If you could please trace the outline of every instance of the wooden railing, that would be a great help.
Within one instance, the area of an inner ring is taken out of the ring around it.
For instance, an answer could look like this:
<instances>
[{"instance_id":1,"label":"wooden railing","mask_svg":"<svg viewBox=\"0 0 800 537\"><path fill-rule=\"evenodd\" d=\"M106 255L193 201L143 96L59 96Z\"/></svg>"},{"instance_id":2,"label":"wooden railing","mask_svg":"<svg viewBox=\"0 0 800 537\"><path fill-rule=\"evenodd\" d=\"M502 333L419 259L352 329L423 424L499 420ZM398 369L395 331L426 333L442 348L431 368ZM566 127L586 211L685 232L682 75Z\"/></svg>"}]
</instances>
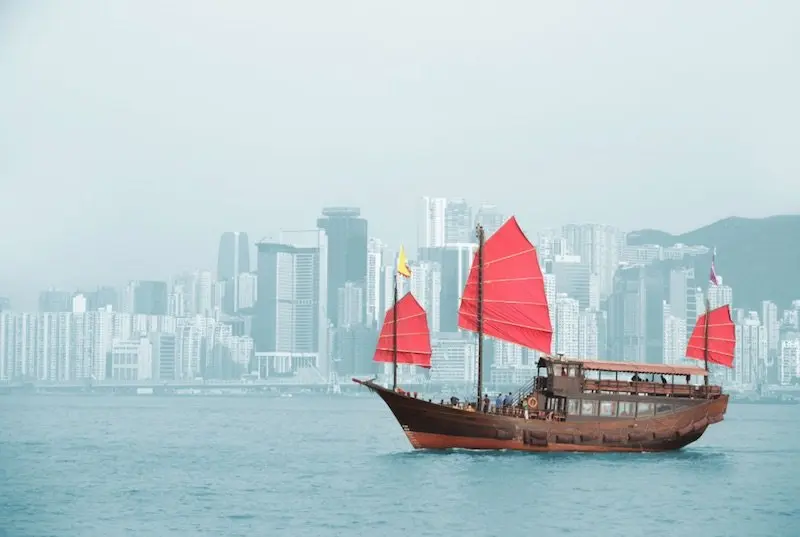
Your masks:
<instances>
[{"instance_id":1,"label":"wooden railing","mask_svg":"<svg viewBox=\"0 0 800 537\"><path fill-rule=\"evenodd\" d=\"M586 379L584 382L584 390L589 391L598 392L602 391L609 392L626 392L634 394L640 394L657 395L662 396L669 395L679 397L705 397L706 394L713 396L721 394L721 386L697 386L681 384L667 384L651 382L633 382L623 381Z\"/></svg>"}]
</instances>

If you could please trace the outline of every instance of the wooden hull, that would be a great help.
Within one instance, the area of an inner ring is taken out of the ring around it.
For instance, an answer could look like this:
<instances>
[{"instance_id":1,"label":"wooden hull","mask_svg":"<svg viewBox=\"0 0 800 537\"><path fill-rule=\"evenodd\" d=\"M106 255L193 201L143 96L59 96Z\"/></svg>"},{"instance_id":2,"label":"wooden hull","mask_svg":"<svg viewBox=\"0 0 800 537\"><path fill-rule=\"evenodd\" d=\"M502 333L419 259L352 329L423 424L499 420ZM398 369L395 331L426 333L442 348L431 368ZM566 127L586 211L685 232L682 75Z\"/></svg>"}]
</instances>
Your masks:
<instances>
[{"instance_id":1,"label":"wooden hull","mask_svg":"<svg viewBox=\"0 0 800 537\"><path fill-rule=\"evenodd\" d=\"M398 394L372 382L352 379L378 394L388 406L400 424L413 447L417 449L439 449L514 450L537 452L653 452L677 450L699 439L709 425L722 420L727 408L728 396L722 395L713 399L697 399L685 408L663 416L644 419L604 418L591 419L581 418L559 422L471 412Z\"/></svg>"}]
</instances>

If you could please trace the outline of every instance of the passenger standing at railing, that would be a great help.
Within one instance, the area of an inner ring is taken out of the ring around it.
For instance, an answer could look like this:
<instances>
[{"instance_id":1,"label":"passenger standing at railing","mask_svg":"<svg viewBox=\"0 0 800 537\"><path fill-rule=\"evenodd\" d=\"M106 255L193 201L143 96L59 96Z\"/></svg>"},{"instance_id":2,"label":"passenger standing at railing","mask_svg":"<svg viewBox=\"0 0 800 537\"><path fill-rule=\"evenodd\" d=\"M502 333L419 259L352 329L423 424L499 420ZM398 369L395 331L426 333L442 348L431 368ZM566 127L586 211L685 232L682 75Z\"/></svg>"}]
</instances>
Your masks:
<instances>
[{"instance_id":1,"label":"passenger standing at railing","mask_svg":"<svg viewBox=\"0 0 800 537\"><path fill-rule=\"evenodd\" d=\"M505 414L509 413L512 403L512 395L510 391L505 397L503 401L503 413Z\"/></svg>"},{"instance_id":2,"label":"passenger standing at railing","mask_svg":"<svg viewBox=\"0 0 800 537\"><path fill-rule=\"evenodd\" d=\"M522 403L523 413L525 420L529 419L529 409L527 399L523 398Z\"/></svg>"},{"instance_id":3,"label":"passenger standing at railing","mask_svg":"<svg viewBox=\"0 0 800 537\"><path fill-rule=\"evenodd\" d=\"M495 401L495 412L498 413L502 411L503 403L504 399L502 393L499 393Z\"/></svg>"}]
</instances>

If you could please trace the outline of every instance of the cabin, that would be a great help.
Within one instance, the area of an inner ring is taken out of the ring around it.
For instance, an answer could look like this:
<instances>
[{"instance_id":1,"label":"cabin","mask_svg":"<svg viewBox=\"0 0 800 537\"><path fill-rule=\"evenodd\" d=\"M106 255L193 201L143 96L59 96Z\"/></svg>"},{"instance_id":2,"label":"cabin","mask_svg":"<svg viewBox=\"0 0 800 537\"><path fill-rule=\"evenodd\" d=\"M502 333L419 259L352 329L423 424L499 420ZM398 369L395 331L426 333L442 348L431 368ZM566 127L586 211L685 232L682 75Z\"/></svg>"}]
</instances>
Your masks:
<instances>
[{"instance_id":1,"label":"cabin","mask_svg":"<svg viewBox=\"0 0 800 537\"><path fill-rule=\"evenodd\" d=\"M708 376L704 368L689 366L566 359L562 357L546 356L539 359L537 377L518 394L533 403L530 407L537 418L545 415L549 419L564 421L596 420L600 418L617 419L644 419L661 416L692 406L699 399L715 398L721 394L721 386L696 385L691 381Z\"/></svg>"}]
</instances>

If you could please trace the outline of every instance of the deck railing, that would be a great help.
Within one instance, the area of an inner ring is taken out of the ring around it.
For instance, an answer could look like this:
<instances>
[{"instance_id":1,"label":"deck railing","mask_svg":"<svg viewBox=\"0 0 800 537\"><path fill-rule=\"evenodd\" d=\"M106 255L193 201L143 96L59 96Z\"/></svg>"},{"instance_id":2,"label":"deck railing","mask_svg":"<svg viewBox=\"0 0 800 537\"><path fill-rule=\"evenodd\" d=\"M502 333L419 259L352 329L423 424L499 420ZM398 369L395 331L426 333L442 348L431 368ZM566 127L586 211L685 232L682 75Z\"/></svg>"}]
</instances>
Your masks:
<instances>
[{"instance_id":1,"label":"deck railing","mask_svg":"<svg viewBox=\"0 0 800 537\"><path fill-rule=\"evenodd\" d=\"M721 394L721 386L696 386L692 385L649 382L636 382L608 380L602 380L586 379L584 382L584 390L598 392L615 392L642 393L650 395L685 397L703 397L707 394L713 396Z\"/></svg>"}]
</instances>

